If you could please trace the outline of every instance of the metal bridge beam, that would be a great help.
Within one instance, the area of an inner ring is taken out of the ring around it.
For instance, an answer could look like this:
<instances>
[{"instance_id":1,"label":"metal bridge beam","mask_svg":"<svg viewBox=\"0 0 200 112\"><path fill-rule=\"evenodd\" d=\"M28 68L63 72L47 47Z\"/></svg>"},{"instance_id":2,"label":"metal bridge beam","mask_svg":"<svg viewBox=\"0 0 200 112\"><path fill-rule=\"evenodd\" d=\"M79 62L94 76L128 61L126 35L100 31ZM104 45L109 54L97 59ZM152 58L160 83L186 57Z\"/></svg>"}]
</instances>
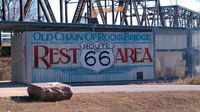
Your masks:
<instances>
[{"instance_id":1,"label":"metal bridge beam","mask_svg":"<svg viewBox=\"0 0 200 112\"><path fill-rule=\"evenodd\" d=\"M24 21L24 7L23 0L20 0L20 17L19 21Z\"/></svg>"},{"instance_id":2,"label":"metal bridge beam","mask_svg":"<svg viewBox=\"0 0 200 112\"><path fill-rule=\"evenodd\" d=\"M5 22L6 18L6 0L2 0L2 20L4 20Z\"/></svg>"},{"instance_id":3,"label":"metal bridge beam","mask_svg":"<svg viewBox=\"0 0 200 112\"><path fill-rule=\"evenodd\" d=\"M102 24L123 25L152 26L175 27L200 27L200 13L191 10L177 5L171 6L161 6L160 0L80 0L76 2L69 0L59 0L60 18L60 23L70 23L69 20L72 20L72 23L81 24L81 23L85 24L89 23L90 24ZM31 14L33 7L37 7L38 11L38 21L42 22L40 17L44 15L47 22L57 22L54 14L52 8L51 10L51 5L48 0L37 0L39 4L34 4L33 0L26 0L26 2L23 0L19 0L19 6L16 7L19 9L16 16L14 21L27 21L28 17L27 18L28 10ZM2 10L1 20L4 21L10 20L7 14L12 14L12 12L7 12L14 10L7 10L6 0L2 0L1 6ZM69 18L68 14L73 11L67 9L72 6L71 4L77 5L73 18ZM97 13L95 18L93 15L94 10ZM12 5L8 5L10 9ZM146 4L152 5L150 6ZM109 21L106 19L110 19ZM85 19L85 21L81 20Z\"/></svg>"}]
</instances>

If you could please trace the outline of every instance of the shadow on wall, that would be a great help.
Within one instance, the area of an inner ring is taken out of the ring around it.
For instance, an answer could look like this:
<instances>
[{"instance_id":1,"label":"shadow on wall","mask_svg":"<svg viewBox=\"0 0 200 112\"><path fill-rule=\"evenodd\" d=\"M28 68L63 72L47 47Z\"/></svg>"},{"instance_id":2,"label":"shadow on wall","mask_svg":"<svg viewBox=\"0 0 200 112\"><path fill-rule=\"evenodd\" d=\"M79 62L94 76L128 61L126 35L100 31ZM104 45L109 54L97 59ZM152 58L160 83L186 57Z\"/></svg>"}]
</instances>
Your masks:
<instances>
[{"instance_id":1,"label":"shadow on wall","mask_svg":"<svg viewBox=\"0 0 200 112\"><path fill-rule=\"evenodd\" d=\"M200 73L200 52L198 51L195 52L194 51L192 57L193 61L192 59L192 64L193 68L192 71L194 75L199 75Z\"/></svg>"},{"instance_id":2,"label":"shadow on wall","mask_svg":"<svg viewBox=\"0 0 200 112\"><path fill-rule=\"evenodd\" d=\"M185 76L186 66L186 62L183 58L183 52L159 52L157 53L156 62L156 73L158 77L158 79L169 79L180 78Z\"/></svg>"}]
</instances>

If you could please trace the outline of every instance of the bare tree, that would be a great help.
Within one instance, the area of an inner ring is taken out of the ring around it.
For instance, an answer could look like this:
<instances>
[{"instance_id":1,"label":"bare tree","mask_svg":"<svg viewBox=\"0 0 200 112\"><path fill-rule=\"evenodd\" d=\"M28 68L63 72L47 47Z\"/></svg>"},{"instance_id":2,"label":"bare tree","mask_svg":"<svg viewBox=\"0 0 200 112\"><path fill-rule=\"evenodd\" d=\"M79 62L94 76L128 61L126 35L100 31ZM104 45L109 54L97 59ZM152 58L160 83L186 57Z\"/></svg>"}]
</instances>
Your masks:
<instances>
[{"instance_id":1,"label":"bare tree","mask_svg":"<svg viewBox=\"0 0 200 112\"><path fill-rule=\"evenodd\" d=\"M170 0L170 2L172 5L176 5L180 4L183 0Z\"/></svg>"},{"instance_id":2,"label":"bare tree","mask_svg":"<svg viewBox=\"0 0 200 112\"><path fill-rule=\"evenodd\" d=\"M18 21L20 16L20 7L19 0L6 0L6 19L10 21ZM36 0L33 0L31 4L31 6L29 10L28 9L28 13L26 17L24 18L29 21L32 20L33 17L34 19L36 14L37 16L36 12L37 14L36 8L37 8L35 4L36 4ZM1 4L2 4L2 0L0 0L0 4ZM25 3L25 2L28 0L24 0L24 5ZM2 8L2 7L0 7L1 10ZM3 6L1 5L0 5L0 6Z\"/></svg>"},{"instance_id":3,"label":"bare tree","mask_svg":"<svg viewBox=\"0 0 200 112\"><path fill-rule=\"evenodd\" d=\"M19 17L19 12L20 10L18 0L9 0L9 2L7 2L7 10L8 8L7 13L8 11L7 16L8 20L13 21L17 20Z\"/></svg>"}]
</instances>

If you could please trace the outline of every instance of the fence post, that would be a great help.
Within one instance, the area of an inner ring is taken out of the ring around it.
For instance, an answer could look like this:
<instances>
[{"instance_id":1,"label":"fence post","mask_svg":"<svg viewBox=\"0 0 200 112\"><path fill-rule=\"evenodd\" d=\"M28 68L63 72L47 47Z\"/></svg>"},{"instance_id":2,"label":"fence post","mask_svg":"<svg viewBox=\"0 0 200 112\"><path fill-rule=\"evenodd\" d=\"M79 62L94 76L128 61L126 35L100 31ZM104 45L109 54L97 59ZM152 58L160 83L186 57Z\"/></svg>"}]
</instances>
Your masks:
<instances>
[{"instance_id":1,"label":"fence post","mask_svg":"<svg viewBox=\"0 0 200 112\"><path fill-rule=\"evenodd\" d=\"M187 48L186 52L187 56L186 61L186 68L187 66L186 76L192 77L193 73L193 64L192 60L193 62L192 57L193 53L192 44L192 36L191 29L189 28L187 28L186 32L187 30Z\"/></svg>"}]
</instances>

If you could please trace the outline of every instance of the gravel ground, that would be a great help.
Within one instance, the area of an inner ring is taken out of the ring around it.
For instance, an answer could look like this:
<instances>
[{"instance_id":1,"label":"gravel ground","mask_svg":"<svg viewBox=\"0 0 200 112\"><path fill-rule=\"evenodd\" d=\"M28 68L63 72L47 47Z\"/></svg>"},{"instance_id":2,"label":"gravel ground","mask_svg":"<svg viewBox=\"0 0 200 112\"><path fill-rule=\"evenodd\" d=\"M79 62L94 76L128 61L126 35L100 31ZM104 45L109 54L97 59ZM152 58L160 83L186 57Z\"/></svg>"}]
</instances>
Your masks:
<instances>
[{"instance_id":1,"label":"gravel ground","mask_svg":"<svg viewBox=\"0 0 200 112\"><path fill-rule=\"evenodd\" d=\"M0 98L0 112L200 112L200 92L195 92L191 91L189 92L154 92L132 93L96 93L74 94L71 100L62 101L56 102L39 102L35 100L28 97L18 97Z\"/></svg>"}]
</instances>

